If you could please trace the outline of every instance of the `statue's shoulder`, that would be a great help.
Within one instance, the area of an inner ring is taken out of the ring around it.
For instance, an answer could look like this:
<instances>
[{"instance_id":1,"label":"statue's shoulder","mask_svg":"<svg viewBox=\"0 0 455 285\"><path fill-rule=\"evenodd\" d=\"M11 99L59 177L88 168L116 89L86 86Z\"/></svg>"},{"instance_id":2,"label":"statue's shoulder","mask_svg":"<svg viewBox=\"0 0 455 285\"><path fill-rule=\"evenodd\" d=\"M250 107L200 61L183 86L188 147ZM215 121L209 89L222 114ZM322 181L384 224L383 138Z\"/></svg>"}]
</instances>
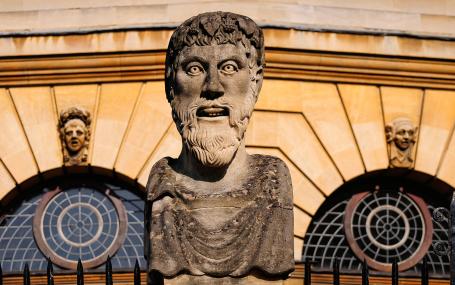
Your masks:
<instances>
[{"instance_id":1,"label":"statue's shoulder","mask_svg":"<svg viewBox=\"0 0 455 285\"><path fill-rule=\"evenodd\" d=\"M148 200L155 200L159 196L160 196L162 192L173 191L169 186L174 184L171 182L175 180L174 172L170 165L174 159L169 157L164 157L155 163L151 169L146 187Z\"/></svg>"},{"instance_id":2,"label":"statue's shoulder","mask_svg":"<svg viewBox=\"0 0 455 285\"><path fill-rule=\"evenodd\" d=\"M257 154L252 154L251 157L254 162L255 166L263 168L265 170L270 170L275 171L275 170L279 173L287 174L290 178L289 174L289 170L285 162L281 159L277 157L269 155Z\"/></svg>"},{"instance_id":3,"label":"statue's shoulder","mask_svg":"<svg viewBox=\"0 0 455 285\"><path fill-rule=\"evenodd\" d=\"M154 164L151 170L150 175L154 175L163 173L167 171L171 168L170 165L174 159L170 157L163 157Z\"/></svg>"},{"instance_id":4,"label":"statue's shoulder","mask_svg":"<svg viewBox=\"0 0 455 285\"><path fill-rule=\"evenodd\" d=\"M268 155L255 154L250 156L254 162L252 166L256 172L256 179L258 178L265 182L261 187L263 191L265 191L280 202L284 207L292 209L293 201L292 203L293 198L292 183L289 169L284 161L277 157Z\"/></svg>"}]
</instances>

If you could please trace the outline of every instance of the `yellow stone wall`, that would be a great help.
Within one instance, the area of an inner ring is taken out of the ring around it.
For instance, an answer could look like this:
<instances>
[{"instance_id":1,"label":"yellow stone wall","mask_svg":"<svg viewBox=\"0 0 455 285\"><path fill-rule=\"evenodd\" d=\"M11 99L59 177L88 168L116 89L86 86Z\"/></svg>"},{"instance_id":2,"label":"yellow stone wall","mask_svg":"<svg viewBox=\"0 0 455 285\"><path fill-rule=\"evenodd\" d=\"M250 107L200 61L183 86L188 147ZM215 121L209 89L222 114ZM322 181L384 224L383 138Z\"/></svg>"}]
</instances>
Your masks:
<instances>
[{"instance_id":1,"label":"yellow stone wall","mask_svg":"<svg viewBox=\"0 0 455 285\"><path fill-rule=\"evenodd\" d=\"M246 145L250 153L265 153L281 157L290 169L294 188L295 240L295 257L300 259L304 236L312 217L326 198L345 182L372 171L389 168L384 125L399 116L407 116L420 128L415 150L415 170L437 178L455 188L455 123L455 42L432 39L405 38L397 36L359 35L277 29L266 29L266 67L264 84L246 135ZM63 35L40 35L24 37L0 36L0 205L4 207L7 195L23 189L15 187L38 176L46 178L61 172L63 163L57 125L59 111L72 106L80 106L90 111L92 116L89 164L94 170L120 174L144 187L152 165L163 156L177 156L181 147L180 137L173 123L164 92L164 53L171 30L127 31Z\"/></svg>"},{"instance_id":2,"label":"yellow stone wall","mask_svg":"<svg viewBox=\"0 0 455 285\"><path fill-rule=\"evenodd\" d=\"M384 123L401 116L408 116L420 129L417 145L415 170L437 177L455 187L455 176L452 169L455 164L455 141L453 129L455 118L455 91L339 83L335 82L316 82L276 79L266 79L246 136L246 144L249 152L275 155L283 159L290 169L294 188L295 240L296 258L300 256L304 235L313 215L328 196L346 181L368 172L389 167L384 129ZM170 109L164 95L164 85L162 81L132 82L0 88L0 125L3 131L0 141L0 198L4 197L15 186L36 175L62 167L62 157L57 128L57 114L63 109L76 105L84 107L93 114L93 122L91 126L92 138L89 155L89 162L91 166L117 172L145 186L151 166L163 156L177 156L181 146L180 138L170 116Z\"/></svg>"},{"instance_id":3,"label":"yellow stone wall","mask_svg":"<svg viewBox=\"0 0 455 285\"><path fill-rule=\"evenodd\" d=\"M210 11L229 11L249 16L261 25L277 27L288 27L312 30L332 30L381 33L387 31L399 34L412 34L438 36L455 36L455 0L302 0L139 0L108 0L98 1L76 0L67 1L55 0L40 1L32 0L2 0L0 7L0 32L5 34L18 33L26 34L35 33L64 32L71 31L76 32L85 31L151 27L174 27L188 18L200 13Z\"/></svg>"}]
</instances>

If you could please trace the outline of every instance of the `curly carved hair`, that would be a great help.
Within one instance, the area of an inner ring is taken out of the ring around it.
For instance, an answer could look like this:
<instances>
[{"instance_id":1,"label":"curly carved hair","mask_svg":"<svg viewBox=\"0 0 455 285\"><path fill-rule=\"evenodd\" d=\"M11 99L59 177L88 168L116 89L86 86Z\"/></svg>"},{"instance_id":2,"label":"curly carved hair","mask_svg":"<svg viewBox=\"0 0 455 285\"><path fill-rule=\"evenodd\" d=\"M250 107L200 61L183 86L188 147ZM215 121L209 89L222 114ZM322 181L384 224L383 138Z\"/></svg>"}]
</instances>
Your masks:
<instances>
[{"instance_id":1,"label":"curly carved hair","mask_svg":"<svg viewBox=\"0 0 455 285\"><path fill-rule=\"evenodd\" d=\"M86 127L86 136L87 140L89 139L90 135L90 131L91 117L89 112L79 107L71 107L62 111L60 114L59 120L59 124L60 136L63 142L65 135L65 131L64 129L67 122L74 119L78 119L82 121L84 123Z\"/></svg>"},{"instance_id":2,"label":"curly carved hair","mask_svg":"<svg viewBox=\"0 0 455 285\"><path fill-rule=\"evenodd\" d=\"M177 66L176 59L180 52L186 47L190 47L194 45L201 46L211 45L213 42L219 45L228 43L236 45L240 41L251 55L251 49L255 47L256 63L259 67L264 66L264 39L262 31L253 20L245 16L227 12L219 12L211 12L200 14L187 20L176 29L172 35L167 50L165 65L165 81L166 95L169 102L173 100L173 89L175 78L175 71Z\"/></svg>"}]
</instances>

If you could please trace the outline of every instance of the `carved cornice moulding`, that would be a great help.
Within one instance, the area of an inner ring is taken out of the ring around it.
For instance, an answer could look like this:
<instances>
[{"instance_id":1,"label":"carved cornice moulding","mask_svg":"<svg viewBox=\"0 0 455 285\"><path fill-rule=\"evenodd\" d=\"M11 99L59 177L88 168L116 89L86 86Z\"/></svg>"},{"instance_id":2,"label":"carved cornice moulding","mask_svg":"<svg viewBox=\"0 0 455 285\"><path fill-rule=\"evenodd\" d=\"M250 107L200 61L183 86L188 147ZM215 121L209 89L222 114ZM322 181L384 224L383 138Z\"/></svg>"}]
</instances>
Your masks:
<instances>
[{"instance_id":1,"label":"carved cornice moulding","mask_svg":"<svg viewBox=\"0 0 455 285\"><path fill-rule=\"evenodd\" d=\"M455 60L433 60L417 58L402 58L387 56L375 56L359 54L331 53L320 51L303 51L279 48L267 48L266 53L266 65L265 78L273 78L297 80L338 82L372 84L398 86L408 86L426 88L455 89ZM164 50L144 52L62 55L31 57L0 58L0 86L6 87L10 86L53 85L76 83L111 82L155 80L164 80L164 66L165 54Z\"/></svg>"},{"instance_id":2,"label":"carved cornice moulding","mask_svg":"<svg viewBox=\"0 0 455 285\"><path fill-rule=\"evenodd\" d=\"M385 34L364 34L351 31L315 31L297 30L290 28L263 28L266 48L278 48L325 52L337 52L383 56L414 57L421 58L455 60L455 41L451 39L442 39L422 38ZM79 33L74 34L21 36L0 36L0 58L5 57L32 56L82 54L106 53L111 52L141 52L166 50L169 39L173 29L169 28L160 28L158 29L145 29Z\"/></svg>"},{"instance_id":3,"label":"carved cornice moulding","mask_svg":"<svg viewBox=\"0 0 455 285\"><path fill-rule=\"evenodd\" d=\"M265 28L265 38L267 65L265 77L300 80L357 83L454 89L455 69L455 41L361 34L307 31L301 31L288 29ZM42 85L55 84L153 80L163 80L165 52L172 29L158 29L156 30L138 30L61 35L0 37L0 86Z\"/></svg>"},{"instance_id":4,"label":"carved cornice moulding","mask_svg":"<svg viewBox=\"0 0 455 285\"><path fill-rule=\"evenodd\" d=\"M265 78L292 79L297 80L320 81L354 83L429 88L454 89L455 69L455 61L447 60L449 61L432 60L413 58L411 59L386 56L372 56L356 54L296 51L277 49L268 49L266 52L266 61L267 65L265 74Z\"/></svg>"},{"instance_id":5,"label":"carved cornice moulding","mask_svg":"<svg viewBox=\"0 0 455 285\"><path fill-rule=\"evenodd\" d=\"M71 55L35 57L27 57L11 59L5 58L0 60L0 86L31 85L102 82L125 81L158 80L164 79L164 69L165 51L157 51L159 52L138 53L75 55Z\"/></svg>"}]
</instances>

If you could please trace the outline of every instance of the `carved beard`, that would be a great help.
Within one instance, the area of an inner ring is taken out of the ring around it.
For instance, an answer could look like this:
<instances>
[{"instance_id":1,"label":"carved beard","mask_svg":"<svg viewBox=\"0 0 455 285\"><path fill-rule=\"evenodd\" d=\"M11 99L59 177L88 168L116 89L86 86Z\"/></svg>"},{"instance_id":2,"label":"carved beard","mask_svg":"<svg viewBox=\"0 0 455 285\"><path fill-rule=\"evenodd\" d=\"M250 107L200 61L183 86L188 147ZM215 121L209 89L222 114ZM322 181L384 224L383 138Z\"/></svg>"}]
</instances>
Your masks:
<instances>
[{"instance_id":1,"label":"carved beard","mask_svg":"<svg viewBox=\"0 0 455 285\"><path fill-rule=\"evenodd\" d=\"M255 95L249 94L242 103L240 108L235 108L224 98L209 101L203 98L198 98L187 107L182 105L176 97L171 103L174 120L181 135L185 146L190 152L202 165L212 167L220 167L228 165L232 160L243 139L255 102ZM214 105L224 107L229 110L229 126L199 126L196 114L198 108L212 106Z\"/></svg>"}]
</instances>

